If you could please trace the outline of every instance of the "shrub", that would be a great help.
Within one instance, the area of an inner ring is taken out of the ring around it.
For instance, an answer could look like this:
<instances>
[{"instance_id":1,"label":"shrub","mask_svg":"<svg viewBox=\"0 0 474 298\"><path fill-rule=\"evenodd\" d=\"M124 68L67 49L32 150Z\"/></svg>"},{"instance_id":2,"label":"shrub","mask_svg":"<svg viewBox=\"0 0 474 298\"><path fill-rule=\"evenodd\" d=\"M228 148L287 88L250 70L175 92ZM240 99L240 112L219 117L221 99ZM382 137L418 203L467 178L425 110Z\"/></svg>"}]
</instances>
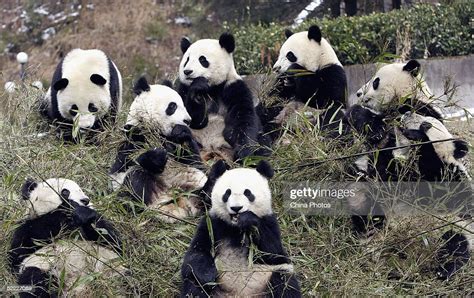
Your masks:
<instances>
[{"instance_id":1,"label":"shrub","mask_svg":"<svg viewBox=\"0 0 474 298\"><path fill-rule=\"evenodd\" d=\"M474 42L471 36L470 22L474 11L474 2L466 2L449 5L439 5L419 4L408 9L396 10L386 13L376 13L364 16L315 19L308 19L294 31L302 31L307 29L310 25L317 24L323 32L323 36L331 43L342 64L346 65L364 63L368 62L384 53L396 54L397 34L409 34L408 38L411 42L411 48L408 58L425 58L429 57L467 55L474 52ZM243 74L255 73L269 68L276 60L280 46L285 39L284 35L285 25L271 23L269 24L259 24L240 27L225 24L224 27L235 34L237 46L235 57L236 66L239 72Z\"/></svg>"}]
</instances>

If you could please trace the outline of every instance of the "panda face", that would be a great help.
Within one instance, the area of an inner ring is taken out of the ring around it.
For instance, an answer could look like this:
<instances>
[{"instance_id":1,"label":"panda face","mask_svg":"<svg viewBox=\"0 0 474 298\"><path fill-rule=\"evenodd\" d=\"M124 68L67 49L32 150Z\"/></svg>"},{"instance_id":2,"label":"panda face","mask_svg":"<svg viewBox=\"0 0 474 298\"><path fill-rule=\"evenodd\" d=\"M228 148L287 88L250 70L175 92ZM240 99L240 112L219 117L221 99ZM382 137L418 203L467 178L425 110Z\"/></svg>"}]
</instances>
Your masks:
<instances>
[{"instance_id":1,"label":"panda face","mask_svg":"<svg viewBox=\"0 0 474 298\"><path fill-rule=\"evenodd\" d=\"M84 193L78 184L71 180L62 178L52 178L42 182L35 182L31 180L28 180L23 187L22 193L23 199L28 201L30 212L30 216L32 218L43 215L56 209L66 200L74 201L81 206L91 206L89 198Z\"/></svg>"},{"instance_id":2,"label":"panda face","mask_svg":"<svg viewBox=\"0 0 474 298\"><path fill-rule=\"evenodd\" d=\"M311 26L308 31L299 32L294 34L288 30L285 33L288 38L282 46L277 60L273 67L274 71L281 74L286 72L291 65L295 63L311 71L315 71L327 65L336 64L341 65L334 51L330 45L325 39L321 37L321 32L318 26Z\"/></svg>"},{"instance_id":3,"label":"panda face","mask_svg":"<svg viewBox=\"0 0 474 298\"><path fill-rule=\"evenodd\" d=\"M226 81L233 81L239 78L235 69L232 54L235 47L235 42L232 35L224 33L219 40L209 39L198 40L191 45L188 39L184 38L181 43L181 47L184 54L179 67L179 76L180 82L186 85L190 85L195 78L202 77L206 78L211 86L218 85Z\"/></svg>"},{"instance_id":4,"label":"panda face","mask_svg":"<svg viewBox=\"0 0 474 298\"><path fill-rule=\"evenodd\" d=\"M252 212L259 217L272 214L271 199L271 193L267 179L254 169L239 168L227 171L217 180L211 195L212 205L210 213L231 224L237 224L239 219L239 214L248 211Z\"/></svg>"},{"instance_id":5,"label":"panda face","mask_svg":"<svg viewBox=\"0 0 474 298\"><path fill-rule=\"evenodd\" d=\"M135 93L140 92L134 100L130 108L130 111L127 120L127 124L135 126L139 125L143 125L150 128L156 128L159 132L165 136L169 136L176 125L189 125L191 118L187 111L179 94L168 86L160 85L148 85L145 80L142 84L146 84L140 87L146 90L138 91L136 88ZM138 81L143 80L143 78Z\"/></svg>"},{"instance_id":6,"label":"panda face","mask_svg":"<svg viewBox=\"0 0 474 298\"><path fill-rule=\"evenodd\" d=\"M360 104L378 111L384 110L387 105L396 102L401 98L407 96L415 96L418 90L419 90L429 95L429 90L419 75L420 64L415 60L412 60L405 64L401 63L396 63L383 66L377 71L374 77L358 90L356 94Z\"/></svg>"},{"instance_id":7,"label":"panda face","mask_svg":"<svg viewBox=\"0 0 474 298\"><path fill-rule=\"evenodd\" d=\"M109 88L109 82L105 79L109 77L109 71L108 58L102 51L96 50L87 50L75 49L64 58L62 70L62 77L59 81L54 82L52 88L57 91L57 100L58 110L62 117L75 123L81 128L90 128L95 124L97 119L105 115L108 111L111 105L111 98Z\"/></svg>"}]
</instances>

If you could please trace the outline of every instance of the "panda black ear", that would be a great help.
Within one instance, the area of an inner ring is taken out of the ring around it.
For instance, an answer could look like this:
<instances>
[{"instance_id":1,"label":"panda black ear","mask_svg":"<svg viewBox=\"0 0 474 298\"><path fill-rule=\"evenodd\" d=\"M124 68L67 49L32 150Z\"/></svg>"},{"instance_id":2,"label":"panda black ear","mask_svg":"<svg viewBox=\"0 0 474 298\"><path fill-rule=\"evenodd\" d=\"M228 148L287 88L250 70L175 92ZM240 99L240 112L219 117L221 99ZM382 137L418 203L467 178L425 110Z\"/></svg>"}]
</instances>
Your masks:
<instances>
[{"instance_id":1,"label":"panda black ear","mask_svg":"<svg viewBox=\"0 0 474 298\"><path fill-rule=\"evenodd\" d=\"M453 157L456 159L459 159L465 157L469 151L468 147L468 143L462 140L456 140L454 141L453 141L455 149L454 148L454 153Z\"/></svg>"},{"instance_id":2,"label":"panda black ear","mask_svg":"<svg viewBox=\"0 0 474 298\"><path fill-rule=\"evenodd\" d=\"M67 86L69 82L68 79L64 78L61 79L57 81L53 84L53 88L55 91L59 91L65 89Z\"/></svg>"},{"instance_id":3,"label":"panda black ear","mask_svg":"<svg viewBox=\"0 0 474 298\"><path fill-rule=\"evenodd\" d=\"M98 74L92 74L90 78L91 81L95 84L100 86L104 86L107 82L107 80L105 78Z\"/></svg>"},{"instance_id":4,"label":"panda black ear","mask_svg":"<svg viewBox=\"0 0 474 298\"><path fill-rule=\"evenodd\" d=\"M410 60L403 68L404 71L410 72L412 76L416 77L418 75L420 68L421 65L420 64L417 60Z\"/></svg>"},{"instance_id":5,"label":"panda black ear","mask_svg":"<svg viewBox=\"0 0 474 298\"><path fill-rule=\"evenodd\" d=\"M219 41L219 43L223 49L224 48L228 53L232 53L235 49L235 40L232 34L228 33L224 33L220 36Z\"/></svg>"},{"instance_id":6,"label":"panda black ear","mask_svg":"<svg viewBox=\"0 0 474 298\"><path fill-rule=\"evenodd\" d=\"M285 33L286 38L288 38L294 34L290 29L286 29L284 33Z\"/></svg>"},{"instance_id":7,"label":"panda black ear","mask_svg":"<svg viewBox=\"0 0 474 298\"><path fill-rule=\"evenodd\" d=\"M268 179L271 179L274 175L274 171L270 164L265 160L262 160L257 164L256 171Z\"/></svg>"},{"instance_id":8,"label":"panda black ear","mask_svg":"<svg viewBox=\"0 0 474 298\"><path fill-rule=\"evenodd\" d=\"M221 176L229 169L229 165L223 160L218 160L211 168L208 177L208 179L212 179L215 180L219 178Z\"/></svg>"},{"instance_id":9,"label":"panda black ear","mask_svg":"<svg viewBox=\"0 0 474 298\"><path fill-rule=\"evenodd\" d=\"M140 95L142 92L146 92L150 91L150 87L145 77L143 76L136 81L134 85L133 90L136 95Z\"/></svg>"},{"instance_id":10,"label":"panda black ear","mask_svg":"<svg viewBox=\"0 0 474 298\"><path fill-rule=\"evenodd\" d=\"M191 42L189 38L188 37L184 37L181 39L180 46L181 50L183 54L184 54L191 45Z\"/></svg>"},{"instance_id":11,"label":"panda black ear","mask_svg":"<svg viewBox=\"0 0 474 298\"><path fill-rule=\"evenodd\" d=\"M26 200L29 199L30 195L31 192L36 188L38 184L31 178L27 178L21 189L21 197Z\"/></svg>"},{"instance_id":12,"label":"panda black ear","mask_svg":"<svg viewBox=\"0 0 474 298\"><path fill-rule=\"evenodd\" d=\"M163 80L162 83L162 85L166 86L170 88L173 88L173 83L169 80Z\"/></svg>"},{"instance_id":13,"label":"panda black ear","mask_svg":"<svg viewBox=\"0 0 474 298\"><path fill-rule=\"evenodd\" d=\"M313 40L314 40L319 43L321 42L322 36L320 29L317 25L312 25L308 30L308 39Z\"/></svg>"}]
</instances>

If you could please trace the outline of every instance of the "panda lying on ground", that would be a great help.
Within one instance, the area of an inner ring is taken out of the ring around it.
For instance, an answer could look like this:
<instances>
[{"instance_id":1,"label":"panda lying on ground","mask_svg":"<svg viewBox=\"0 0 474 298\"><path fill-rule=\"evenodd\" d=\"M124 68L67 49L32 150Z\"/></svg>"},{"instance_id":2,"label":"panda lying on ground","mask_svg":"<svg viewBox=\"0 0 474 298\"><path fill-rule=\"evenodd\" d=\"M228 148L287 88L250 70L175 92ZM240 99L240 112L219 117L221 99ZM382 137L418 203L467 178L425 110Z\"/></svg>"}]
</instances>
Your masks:
<instances>
[{"instance_id":1,"label":"panda lying on ground","mask_svg":"<svg viewBox=\"0 0 474 298\"><path fill-rule=\"evenodd\" d=\"M114 190L122 186L119 197L134 201L143 202L146 206L159 211L161 219L171 222L190 215L196 215L202 206L201 201L197 197L187 194L181 194L182 197L174 198L172 191L178 189L184 192L191 192L200 190L204 185L207 179L205 175L199 168L203 167L199 154L199 149L197 143L194 139L188 126L191 120L178 93L168 86L162 85L149 85L146 79L142 77L136 83L134 89L136 96L130 108L125 129L128 133L127 139L119 148L116 160L111 169L110 174ZM146 151L133 160L133 153ZM169 161L168 156L173 156Z\"/></svg>"},{"instance_id":2,"label":"panda lying on ground","mask_svg":"<svg viewBox=\"0 0 474 298\"><path fill-rule=\"evenodd\" d=\"M347 90L347 81L345 72L333 49L326 39L324 39L318 26L314 25L306 31L294 33L289 30L284 31L287 39L281 47L278 59L272 68L280 76L276 87L278 96L285 101L292 100L284 106L278 104L272 107L260 107L259 113L267 133L279 128L275 123L275 119L282 119L287 114L303 108L306 103L311 108L324 110L319 115L321 128L328 130L335 128L343 115L343 110L346 106Z\"/></svg>"},{"instance_id":3,"label":"panda lying on ground","mask_svg":"<svg viewBox=\"0 0 474 298\"><path fill-rule=\"evenodd\" d=\"M440 279L448 279L464 265L468 262L474 240L473 227L474 229L472 202L473 192L469 183L470 177L463 163L460 159L466 156L468 149L467 142L455 139L438 119L407 111L400 119L399 126L394 129L399 132L398 136L393 130L386 129L381 118L371 111L360 106L351 112L353 117L357 115L360 121L365 117L368 139L372 141L375 148L385 150L374 154L361 157L356 162L356 168L364 179L372 179L383 181L437 182L441 183L438 188L431 184L419 184L419 191L425 194L430 193L432 197L428 200L434 203L449 196L447 204L449 212L440 218L446 218L449 223L454 216L453 225L465 229L458 232L448 231L442 236L443 244L438 253L436 273ZM411 215L404 211L397 214L389 214L386 204L380 203L367 192L362 191L361 195L349 202L351 208L357 215L353 216L354 229L361 234L367 234L373 232L373 228L380 228L386 225L385 215L391 223L401 220L402 214L406 217ZM389 149L395 146L442 140L449 140L444 142L422 144L415 148L408 149L405 156L414 154L414 169L408 165L399 163L397 156L397 149ZM456 183L448 191L456 191L454 195L443 190L450 182ZM392 210L406 210L399 202L396 206L391 206ZM425 208L430 206L425 202ZM400 140L405 140L401 145Z\"/></svg>"},{"instance_id":4,"label":"panda lying on ground","mask_svg":"<svg viewBox=\"0 0 474 298\"><path fill-rule=\"evenodd\" d=\"M251 155L264 155L268 153L262 146L268 146L268 141L262 134L262 129L259 119L256 114L252 94L246 84L236 72L232 55L235 48L235 40L231 34L225 33L220 36L219 40L209 39L198 40L192 44L186 37L181 40L181 48L183 55L179 68L179 81L178 92L182 96L185 107L192 117L190 126L193 130L193 134L201 147L203 160L206 161L215 157L230 161L242 159Z\"/></svg>"},{"instance_id":5,"label":"panda lying on ground","mask_svg":"<svg viewBox=\"0 0 474 298\"><path fill-rule=\"evenodd\" d=\"M74 49L65 56L58 65L52 78L51 85L41 103L41 113L52 122L58 122L60 130L65 140L73 140L73 126L77 125L82 131L93 130L101 130L108 120L113 125L116 115L120 112L122 100L122 80L120 72L110 58L100 50L94 49L88 50Z\"/></svg>"},{"instance_id":6,"label":"panda lying on ground","mask_svg":"<svg viewBox=\"0 0 474 298\"><path fill-rule=\"evenodd\" d=\"M184 258L181 272L183 283L181 296L205 297L209 296L237 296L248 297L268 295L274 297L301 297L299 284L293 271L293 267L281 243L279 227L271 206L271 192L267 181L273 176L273 170L267 162L261 161L255 169L238 168L229 171L224 161L218 161L210 171L209 180L213 182L208 190L212 201L212 205L208 216L204 216L200 222L195 235Z\"/></svg>"},{"instance_id":7,"label":"panda lying on ground","mask_svg":"<svg viewBox=\"0 0 474 298\"><path fill-rule=\"evenodd\" d=\"M64 284L61 290L63 294L77 295L87 293L87 283L76 283L79 278L94 274L101 273L108 277L115 277L125 273L126 269L120 264L121 241L115 228L108 221L89 206L89 199L75 182L67 179L59 178L53 178L41 183L28 179L22 188L22 198L28 201L30 212L29 217L15 230L8 255L11 272L18 276L18 284L22 286L34 286L30 293L20 293L21 297L57 295L60 279L64 277ZM74 239L70 234L77 230L81 236Z\"/></svg>"}]
</instances>

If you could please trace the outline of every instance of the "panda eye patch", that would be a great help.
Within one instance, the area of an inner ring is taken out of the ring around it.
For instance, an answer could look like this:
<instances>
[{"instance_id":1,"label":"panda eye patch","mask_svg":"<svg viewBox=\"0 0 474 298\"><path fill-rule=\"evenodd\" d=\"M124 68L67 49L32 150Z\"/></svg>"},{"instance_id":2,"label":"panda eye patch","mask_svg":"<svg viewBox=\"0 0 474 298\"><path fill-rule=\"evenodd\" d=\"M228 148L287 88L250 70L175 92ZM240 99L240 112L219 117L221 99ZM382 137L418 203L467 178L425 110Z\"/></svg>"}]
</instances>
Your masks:
<instances>
[{"instance_id":1,"label":"panda eye patch","mask_svg":"<svg viewBox=\"0 0 474 298\"><path fill-rule=\"evenodd\" d=\"M170 116L174 114L177 108L177 104L174 102L170 102L166 110L166 115Z\"/></svg>"},{"instance_id":2,"label":"panda eye patch","mask_svg":"<svg viewBox=\"0 0 474 298\"><path fill-rule=\"evenodd\" d=\"M380 78L377 77L373 82L373 89L376 90L377 90L378 86L379 88Z\"/></svg>"},{"instance_id":3,"label":"panda eye patch","mask_svg":"<svg viewBox=\"0 0 474 298\"><path fill-rule=\"evenodd\" d=\"M75 105L72 105L69 111L70 115L73 116L77 115L78 111L78 106L74 104Z\"/></svg>"},{"instance_id":4,"label":"panda eye patch","mask_svg":"<svg viewBox=\"0 0 474 298\"><path fill-rule=\"evenodd\" d=\"M98 108L92 103L91 102L88 106L89 113L90 112L92 112L93 113L98 111Z\"/></svg>"},{"instance_id":5,"label":"panda eye patch","mask_svg":"<svg viewBox=\"0 0 474 298\"><path fill-rule=\"evenodd\" d=\"M289 61L293 63L297 61L297 58L292 51L289 51L286 56L286 57Z\"/></svg>"},{"instance_id":6,"label":"panda eye patch","mask_svg":"<svg viewBox=\"0 0 474 298\"><path fill-rule=\"evenodd\" d=\"M203 67L208 68L209 66L210 65L205 56L200 56L199 59L199 61Z\"/></svg>"},{"instance_id":7,"label":"panda eye patch","mask_svg":"<svg viewBox=\"0 0 474 298\"><path fill-rule=\"evenodd\" d=\"M229 189L228 188L223 196L223 198L222 198L224 203L228 203L227 202L231 194L231 190Z\"/></svg>"},{"instance_id":8,"label":"panda eye patch","mask_svg":"<svg viewBox=\"0 0 474 298\"><path fill-rule=\"evenodd\" d=\"M255 197L253 193L248 189L245 189L244 194L249 200L250 202L254 202L255 201Z\"/></svg>"},{"instance_id":9,"label":"panda eye patch","mask_svg":"<svg viewBox=\"0 0 474 298\"><path fill-rule=\"evenodd\" d=\"M182 66L184 67L188 64L190 57L189 59L189 55L184 65Z\"/></svg>"},{"instance_id":10,"label":"panda eye patch","mask_svg":"<svg viewBox=\"0 0 474 298\"><path fill-rule=\"evenodd\" d=\"M67 189L62 189L61 192L61 197L65 199L68 199L70 194L70 191Z\"/></svg>"}]
</instances>

